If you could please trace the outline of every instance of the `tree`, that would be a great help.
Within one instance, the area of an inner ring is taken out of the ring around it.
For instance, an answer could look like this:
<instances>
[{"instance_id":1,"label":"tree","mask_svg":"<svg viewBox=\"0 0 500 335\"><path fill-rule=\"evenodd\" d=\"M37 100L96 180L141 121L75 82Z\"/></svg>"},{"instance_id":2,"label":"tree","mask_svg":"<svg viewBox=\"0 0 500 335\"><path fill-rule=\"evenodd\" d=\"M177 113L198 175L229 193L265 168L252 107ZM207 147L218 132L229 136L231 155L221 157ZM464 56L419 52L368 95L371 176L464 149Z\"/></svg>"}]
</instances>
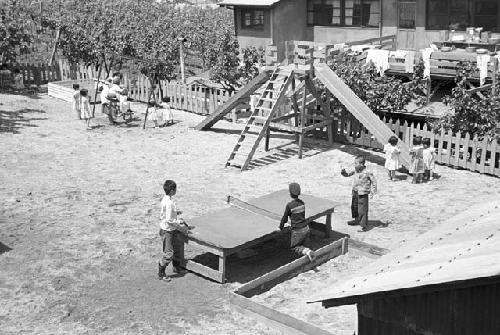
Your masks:
<instances>
[{"instance_id":1,"label":"tree","mask_svg":"<svg viewBox=\"0 0 500 335\"><path fill-rule=\"evenodd\" d=\"M476 94L470 93L467 87L468 80L477 69L474 63L468 62L459 63L455 80L457 86L452 89L451 95L444 96L443 101L450 110L443 117L433 122L433 128L436 132L442 129L446 130L450 130L455 133L460 132L464 133L468 132L471 137L476 135L480 137L488 136L492 137L496 136L496 132L500 125L500 96L497 94L492 96L491 91L482 91L482 97Z\"/></svg>"},{"instance_id":2,"label":"tree","mask_svg":"<svg viewBox=\"0 0 500 335\"><path fill-rule=\"evenodd\" d=\"M34 23L32 19L33 12L31 7L27 5L27 1L17 0L1 0L0 5L0 63L17 63L18 59L18 56L29 53L32 42L32 35L34 27Z\"/></svg>"}]
</instances>

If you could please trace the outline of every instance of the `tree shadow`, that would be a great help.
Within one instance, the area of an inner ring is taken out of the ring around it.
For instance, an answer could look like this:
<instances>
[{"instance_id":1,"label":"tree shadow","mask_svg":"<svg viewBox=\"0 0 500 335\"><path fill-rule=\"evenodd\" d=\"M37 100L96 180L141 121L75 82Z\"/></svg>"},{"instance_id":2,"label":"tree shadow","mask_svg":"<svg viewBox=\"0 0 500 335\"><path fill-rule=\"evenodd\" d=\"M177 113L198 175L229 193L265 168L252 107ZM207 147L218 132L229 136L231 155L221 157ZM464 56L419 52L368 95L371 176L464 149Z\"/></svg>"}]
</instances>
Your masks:
<instances>
[{"instance_id":1,"label":"tree shadow","mask_svg":"<svg viewBox=\"0 0 500 335\"><path fill-rule=\"evenodd\" d=\"M6 133L19 134L20 129L24 127L39 127L36 125L29 122L33 121L47 120L47 118L35 118L27 116L26 114L31 114L36 113L45 114L45 111L37 109L19 109L21 110L11 111L0 110L0 133Z\"/></svg>"},{"instance_id":2,"label":"tree shadow","mask_svg":"<svg viewBox=\"0 0 500 335\"><path fill-rule=\"evenodd\" d=\"M8 252L12 250L13 249L9 247L1 242L0 243L0 255L4 253Z\"/></svg>"},{"instance_id":3,"label":"tree shadow","mask_svg":"<svg viewBox=\"0 0 500 335\"><path fill-rule=\"evenodd\" d=\"M21 90L10 88L2 88L0 89L0 93L8 95L17 95L26 97L32 99L41 99L40 94L43 93L43 89L39 87L33 86L31 86Z\"/></svg>"}]
</instances>

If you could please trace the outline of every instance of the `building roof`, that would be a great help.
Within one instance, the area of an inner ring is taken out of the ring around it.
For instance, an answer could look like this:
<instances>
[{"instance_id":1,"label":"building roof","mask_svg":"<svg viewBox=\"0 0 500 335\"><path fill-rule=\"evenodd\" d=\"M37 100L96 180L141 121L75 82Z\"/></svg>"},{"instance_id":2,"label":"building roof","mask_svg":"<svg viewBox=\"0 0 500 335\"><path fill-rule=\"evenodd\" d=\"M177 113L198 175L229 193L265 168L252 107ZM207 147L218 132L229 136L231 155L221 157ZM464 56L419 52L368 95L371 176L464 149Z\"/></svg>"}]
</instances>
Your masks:
<instances>
[{"instance_id":1,"label":"building roof","mask_svg":"<svg viewBox=\"0 0 500 335\"><path fill-rule=\"evenodd\" d=\"M280 1L281 0L224 0L219 3L219 6L249 6L268 7L272 6Z\"/></svg>"},{"instance_id":2,"label":"building roof","mask_svg":"<svg viewBox=\"0 0 500 335\"><path fill-rule=\"evenodd\" d=\"M493 202L474 207L461 214L454 217L442 224L381 258L360 271L350 278L311 298L308 302L317 302L322 301L324 306L329 307L356 303L360 301L381 297L413 294L417 291L439 291L459 284L464 286L473 285L472 279L493 280L500 280L500 199Z\"/></svg>"}]
</instances>

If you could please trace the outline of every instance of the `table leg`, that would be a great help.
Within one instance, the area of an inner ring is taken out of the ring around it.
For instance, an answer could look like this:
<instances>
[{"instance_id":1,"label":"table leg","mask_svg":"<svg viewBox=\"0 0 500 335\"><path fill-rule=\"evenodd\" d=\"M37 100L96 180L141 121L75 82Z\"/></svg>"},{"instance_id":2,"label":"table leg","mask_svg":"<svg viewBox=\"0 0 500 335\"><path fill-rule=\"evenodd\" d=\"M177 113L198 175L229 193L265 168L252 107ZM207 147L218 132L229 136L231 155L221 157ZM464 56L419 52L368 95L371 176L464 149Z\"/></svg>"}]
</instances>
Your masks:
<instances>
[{"instance_id":1,"label":"table leg","mask_svg":"<svg viewBox=\"0 0 500 335\"><path fill-rule=\"evenodd\" d=\"M173 258L178 261L178 263L180 266L185 268L186 263L185 258L184 252L185 242L185 237L181 234L175 231L174 235L174 239L173 243L174 253L175 257Z\"/></svg>"},{"instance_id":2,"label":"table leg","mask_svg":"<svg viewBox=\"0 0 500 335\"><path fill-rule=\"evenodd\" d=\"M226 279L226 256L224 255L220 256L219 257L219 261L218 270L221 274L221 283L225 283Z\"/></svg>"},{"instance_id":3,"label":"table leg","mask_svg":"<svg viewBox=\"0 0 500 335\"><path fill-rule=\"evenodd\" d=\"M330 237L332 226L331 219L332 221L332 214L330 213L326 215L325 232L325 237L328 238Z\"/></svg>"}]
</instances>

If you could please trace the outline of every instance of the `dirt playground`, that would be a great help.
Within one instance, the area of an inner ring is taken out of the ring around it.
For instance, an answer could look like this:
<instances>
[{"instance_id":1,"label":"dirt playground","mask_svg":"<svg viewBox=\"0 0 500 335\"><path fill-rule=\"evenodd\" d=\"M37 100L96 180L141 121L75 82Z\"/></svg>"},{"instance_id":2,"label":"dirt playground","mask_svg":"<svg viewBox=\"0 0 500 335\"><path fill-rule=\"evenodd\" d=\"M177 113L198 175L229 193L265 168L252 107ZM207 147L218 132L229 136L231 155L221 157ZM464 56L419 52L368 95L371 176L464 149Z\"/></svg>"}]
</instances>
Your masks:
<instances>
[{"instance_id":1,"label":"dirt playground","mask_svg":"<svg viewBox=\"0 0 500 335\"><path fill-rule=\"evenodd\" d=\"M304 159L296 159L297 149L290 135L280 134L271 140L272 151L259 150L254 169L242 173L236 169L223 167L243 125L224 121L217 123L213 131L200 132L192 129L204 117L180 111L173 112L176 122L173 126L153 129L150 123L142 130L142 113L131 125L109 126L106 118L97 112L93 130L87 131L83 122L75 119L69 104L44 95L34 96L0 94L0 199L0 323L3 334L279 334L274 330L232 310L227 291L238 285L240 278L221 285L190 273L174 278L169 284L156 279L156 266L159 253L158 220L163 181L168 178L178 182L177 202L186 220L226 206L225 198L229 193L244 200L285 188L292 181L300 182L304 193L326 198L339 203L333 216L333 229L382 248L393 249L475 204L499 197L500 179L466 171L438 166L439 179L427 184L411 185L403 174L395 183L387 180L381 153L339 144L331 146L325 141L307 139ZM301 275L254 299L335 333L336 329L348 332L355 326L353 308L324 310L319 304L305 305L304 292L317 292L369 262L363 255L353 253L318 267L313 273ZM365 153L369 167L379 180L379 193L370 204L371 230L363 234L345 224L350 218L351 179L340 177L340 168L351 166L354 155ZM134 111L145 111L145 105L133 105ZM259 268L259 260L257 256L251 266Z\"/></svg>"}]
</instances>

